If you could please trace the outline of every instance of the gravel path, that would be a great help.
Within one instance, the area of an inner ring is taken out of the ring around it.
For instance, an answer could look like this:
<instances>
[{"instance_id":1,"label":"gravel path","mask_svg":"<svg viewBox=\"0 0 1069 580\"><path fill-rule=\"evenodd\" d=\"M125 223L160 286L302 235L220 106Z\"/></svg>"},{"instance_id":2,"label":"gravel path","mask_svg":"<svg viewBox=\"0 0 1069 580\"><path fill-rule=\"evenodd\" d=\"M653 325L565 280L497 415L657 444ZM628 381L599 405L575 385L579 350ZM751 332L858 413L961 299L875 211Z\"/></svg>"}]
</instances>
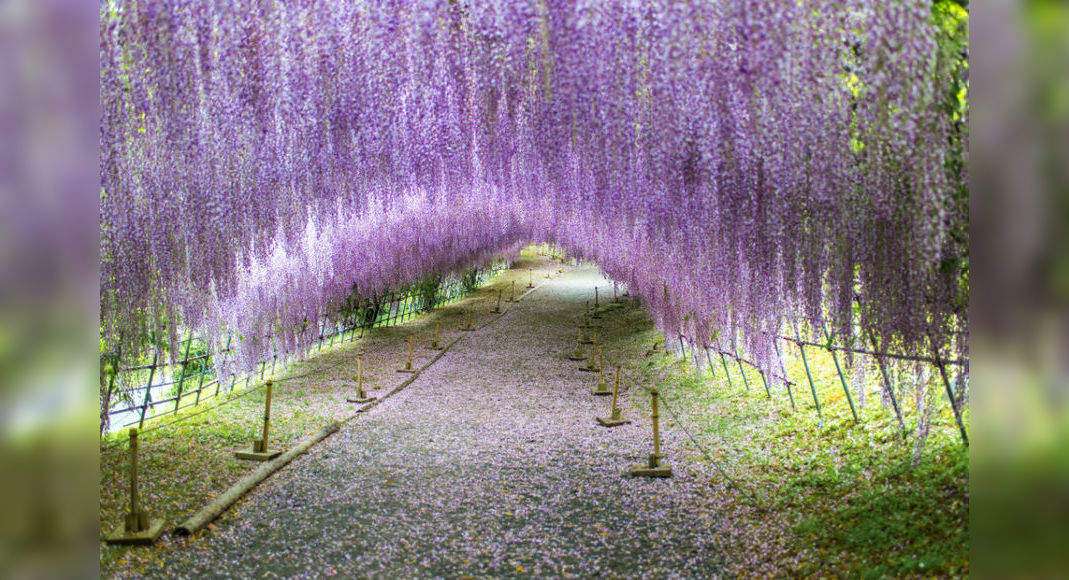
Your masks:
<instances>
[{"instance_id":1,"label":"gravel path","mask_svg":"<svg viewBox=\"0 0 1069 580\"><path fill-rule=\"evenodd\" d=\"M626 467L644 461L651 448L649 420L631 408L633 424L611 429L597 427L594 416L606 414L608 399L589 394L597 375L583 372L564 355L574 348L575 325L596 282L611 296L611 286L590 267L580 267L550 280L536 278L541 285L493 324L465 336L411 385L355 420L264 483L216 523L215 531L162 558L160 576L319 576L332 574L397 578L419 577L575 575L708 577L723 571L725 517L709 507L699 466L686 462L682 443L675 431L666 432L665 451L676 475L667 481L625 477ZM602 332L610 336L631 334L636 326L623 307L604 316Z\"/></svg>"}]
</instances>

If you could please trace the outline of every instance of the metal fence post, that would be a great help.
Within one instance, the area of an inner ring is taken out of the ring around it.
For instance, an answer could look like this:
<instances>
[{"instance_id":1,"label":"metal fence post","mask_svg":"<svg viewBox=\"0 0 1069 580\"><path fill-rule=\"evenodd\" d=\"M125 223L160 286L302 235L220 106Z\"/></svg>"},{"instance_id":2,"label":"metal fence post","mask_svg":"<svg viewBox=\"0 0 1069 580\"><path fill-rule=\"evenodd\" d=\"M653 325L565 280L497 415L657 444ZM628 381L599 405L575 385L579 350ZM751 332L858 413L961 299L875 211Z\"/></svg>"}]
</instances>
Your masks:
<instances>
[{"instance_id":1,"label":"metal fence post","mask_svg":"<svg viewBox=\"0 0 1069 580\"><path fill-rule=\"evenodd\" d=\"M180 377L177 389L177 393L175 403L174 414L178 411L183 389L184 381L188 364L189 352L192 340L192 336L187 334L186 347L184 353L184 359L182 363L182 368L180 372Z\"/></svg>"},{"instance_id":2,"label":"metal fence post","mask_svg":"<svg viewBox=\"0 0 1069 580\"><path fill-rule=\"evenodd\" d=\"M832 340L832 338L826 326L822 322L821 326L829 345L827 349L832 357L842 386L850 407L855 422L859 420L850 392L845 380L836 352L830 347Z\"/></svg>"},{"instance_id":3,"label":"metal fence post","mask_svg":"<svg viewBox=\"0 0 1069 580\"><path fill-rule=\"evenodd\" d=\"M151 400L151 388L154 375L158 360L158 349L154 349L154 356L145 390L145 395L142 406L139 422L139 429L143 427L144 422L146 418L146 414L148 406Z\"/></svg>"}]
</instances>

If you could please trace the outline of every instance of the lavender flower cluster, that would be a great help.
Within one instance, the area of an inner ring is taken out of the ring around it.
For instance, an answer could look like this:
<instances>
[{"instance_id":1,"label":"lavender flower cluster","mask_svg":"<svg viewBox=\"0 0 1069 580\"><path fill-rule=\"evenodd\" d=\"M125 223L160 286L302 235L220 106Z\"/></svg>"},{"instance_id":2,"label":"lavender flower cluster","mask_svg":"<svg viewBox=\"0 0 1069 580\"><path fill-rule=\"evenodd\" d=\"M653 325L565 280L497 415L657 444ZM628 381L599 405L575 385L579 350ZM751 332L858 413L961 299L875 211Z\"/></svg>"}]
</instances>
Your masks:
<instances>
[{"instance_id":1,"label":"lavender flower cluster","mask_svg":"<svg viewBox=\"0 0 1069 580\"><path fill-rule=\"evenodd\" d=\"M368 293L468 266L527 241L552 241L597 264L644 299L660 328L699 344L734 342L768 365L770 338L795 313L849 341L869 332L908 351L949 344L965 322L962 295L967 293L968 215L962 123L944 104L956 70L939 45L928 0L638 2L626 0L454 1L348 0L123 0L101 4L101 327L106 347L136 353L146 331L173 332L178 323L216 338L232 333L246 362L277 347L299 348L300 327L334 317L338 302L355 291Z\"/></svg>"}]
</instances>

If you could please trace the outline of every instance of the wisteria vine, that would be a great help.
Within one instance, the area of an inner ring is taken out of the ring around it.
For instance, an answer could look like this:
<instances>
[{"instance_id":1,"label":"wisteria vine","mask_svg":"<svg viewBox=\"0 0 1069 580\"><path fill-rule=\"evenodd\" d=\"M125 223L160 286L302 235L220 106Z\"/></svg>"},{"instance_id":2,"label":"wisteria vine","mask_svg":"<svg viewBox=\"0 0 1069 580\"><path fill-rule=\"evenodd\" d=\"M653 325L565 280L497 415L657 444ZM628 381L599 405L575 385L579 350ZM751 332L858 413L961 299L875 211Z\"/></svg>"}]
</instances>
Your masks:
<instances>
[{"instance_id":1,"label":"wisteria vine","mask_svg":"<svg viewBox=\"0 0 1069 580\"><path fill-rule=\"evenodd\" d=\"M245 362L279 347L297 348L301 326L332 318L343 298L459 270L526 241L554 241L589 259L643 298L661 329L702 344L734 342L768 365L771 337L800 315L820 337L823 323L843 342L877 337L883 344L926 353L962 340L968 287L967 110L954 106L961 56L942 51L929 0L639 2L620 0L447 1L353 0L122 0L102 3L101 84L101 327L105 348L137 354L146 333L174 333L178 323L212 337L236 336Z\"/></svg>"}]
</instances>

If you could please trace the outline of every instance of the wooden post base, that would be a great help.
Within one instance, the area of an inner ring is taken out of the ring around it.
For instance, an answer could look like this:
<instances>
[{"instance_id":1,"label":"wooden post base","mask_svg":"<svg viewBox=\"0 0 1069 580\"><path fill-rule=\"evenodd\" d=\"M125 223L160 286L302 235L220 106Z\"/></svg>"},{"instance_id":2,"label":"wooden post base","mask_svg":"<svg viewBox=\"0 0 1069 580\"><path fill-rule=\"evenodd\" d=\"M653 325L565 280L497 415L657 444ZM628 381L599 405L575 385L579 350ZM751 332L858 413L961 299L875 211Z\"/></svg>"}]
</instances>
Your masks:
<instances>
[{"instance_id":1,"label":"wooden post base","mask_svg":"<svg viewBox=\"0 0 1069 580\"><path fill-rule=\"evenodd\" d=\"M666 466L653 467L643 466L634 466L629 471L629 475L636 477L668 478L672 476L672 471L670 467Z\"/></svg>"},{"instance_id":2,"label":"wooden post base","mask_svg":"<svg viewBox=\"0 0 1069 580\"><path fill-rule=\"evenodd\" d=\"M143 529L139 531L127 531L125 526L121 527L105 538L105 543L116 545L151 545L159 538L163 531L164 523L163 519L156 519L148 522L148 525Z\"/></svg>"},{"instance_id":3,"label":"wooden post base","mask_svg":"<svg viewBox=\"0 0 1069 580\"><path fill-rule=\"evenodd\" d=\"M593 366L588 364L588 365L579 368L579 370L586 372L600 372L601 370L602 369L598 366Z\"/></svg>"},{"instance_id":4,"label":"wooden post base","mask_svg":"<svg viewBox=\"0 0 1069 580\"><path fill-rule=\"evenodd\" d=\"M249 450L240 450L235 452L235 457L239 459L258 461L267 461L275 458L282 454L282 450L274 450L266 448L262 439L259 439L254 441Z\"/></svg>"},{"instance_id":5,"label":"wooden post base","mask_svg":"<svg viewBox=\"0 0 1069 580\"><path fill-rule=\"evenodd\" d=\"M599 381L596 386L592 393L593 395L603 396L612 395L612 391L604 381Z\"/></svg>"},{"instance_id":6,"label":"wooden post base","mask_svg":"<svg viewBox=\"0 0 1069 580\"><path fill-rule=\"evenodd\" d=\"M624 418L621 414L617 413L615 417L612 416L608 417L597 417L596 419L599 424L605 427L613 427L631 423L629 419Z\"/></svg>"},{"instance_id":7,"label":"wooden post base","mask_svg":"<svg viewBox=\"0 0 1069 580\"><path fill-rule=\"evenodd\" d=\"M364 396L351 396L346 399L349 403L365 404L376 400L376 397Z\"/></svg>"},{"instance_id":8,"label":"wooden post base","mask_svg":"<svg viewBox=\"0 0 1069 580\"><path fill-rule=\"evenodd\" d=\"M579 352L573 352L567 356L568 359L574 361L582 361L588 358L585 353Z\"/></svg>"},{"instance_id":9,"label":"wooden post base","mask_svg":"<svg viewBox=\"0 0 1069 580\"><path fill-rule=\"evenodd\" d=\"M648 477L667 478L672 476L672 472L671 467L662 464L661 457L655 454L650 454L648 464L635 466L629 470L629 475L637 477Z\"/></svg>"},{"instance_id":10,"label":"wooden post base","mask_svg":"<svg viewBox=\"0 0 1069 580\"><path fill-rule=\"evenodd\" d=\"M415 373L416 371L415 369L407 366L405 368L397 369L396 373L397 372L402 373Z\"/></svg>"}]
</instances>

